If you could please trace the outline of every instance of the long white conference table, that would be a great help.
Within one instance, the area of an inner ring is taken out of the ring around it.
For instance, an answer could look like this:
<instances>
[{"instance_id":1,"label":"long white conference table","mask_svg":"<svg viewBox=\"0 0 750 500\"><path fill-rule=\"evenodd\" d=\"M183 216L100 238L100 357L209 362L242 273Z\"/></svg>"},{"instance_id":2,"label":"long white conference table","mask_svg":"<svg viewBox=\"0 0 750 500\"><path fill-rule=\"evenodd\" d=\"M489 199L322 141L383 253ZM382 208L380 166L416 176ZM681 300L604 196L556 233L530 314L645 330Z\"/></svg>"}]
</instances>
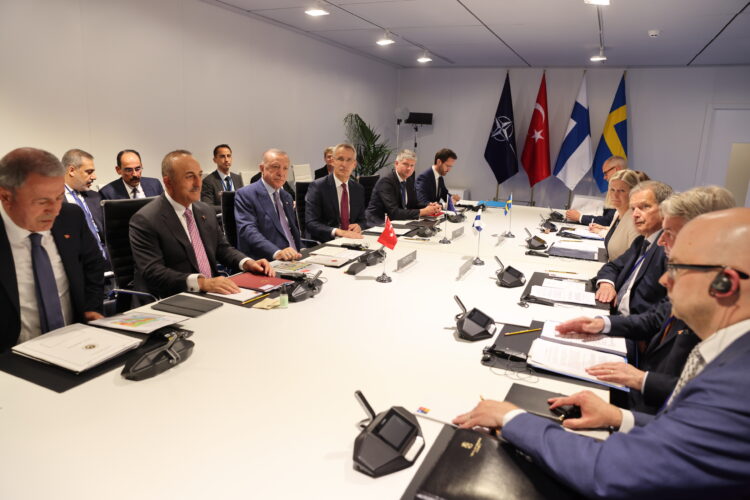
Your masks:
<instances>
[{"instance_id":1,"label":"long white conference table","mask_svg":"<svg viewBox=\"0 0 750 500\"><path fill-rule=\"evenodd\" d=\"M568 394L581 390L580 385L491 368L481 365L482 348L493 341L466 342L456 338L454 317L459 311L453 296L458 295L468 308L475 307L496 318L531 311L537 320L578 316L579 309L531 305L528 311L516 305L523 288L503 289L494 284L495 254L530 277L534 271L559 270L594 276L601 263L525 256L524 226L538 234L539 215L549 210L515 206L512 219L515 240L494 237L508 229L508 219L499 208L485 211L479 254L486 265L473 267L460 281L456 279L460 265L477 254L477 238L470 228L475 214L470 211L462 224L448 224L448 233L463 224L466 233L450 244L439 244L442 233L425 242L400 239L384 265L393 282L385 284L374 282L384 267L376 264L356 276L345 275L343 269L325 268L326 285L318 296L285 309L257 310L228 304L183 324L194 332L194 355L184 363L152 379L136 382L123 379L118 368L61 394L0 372L0 499L161 499L336 498L379 499L400 498L443 425L419 418L427 446L414 466L376 480L353 470L352 453L358 422L366 417L352 394L359 388L378 412L398 404L413 412L421 405L447 417L470 410L481 398L502 399L513 382ZM397 259L416 249L417 262L396 273ZM608 399L608 391L594 391ZM377 237L367 236L373 247Z\"/></svg>"}]
</instances>

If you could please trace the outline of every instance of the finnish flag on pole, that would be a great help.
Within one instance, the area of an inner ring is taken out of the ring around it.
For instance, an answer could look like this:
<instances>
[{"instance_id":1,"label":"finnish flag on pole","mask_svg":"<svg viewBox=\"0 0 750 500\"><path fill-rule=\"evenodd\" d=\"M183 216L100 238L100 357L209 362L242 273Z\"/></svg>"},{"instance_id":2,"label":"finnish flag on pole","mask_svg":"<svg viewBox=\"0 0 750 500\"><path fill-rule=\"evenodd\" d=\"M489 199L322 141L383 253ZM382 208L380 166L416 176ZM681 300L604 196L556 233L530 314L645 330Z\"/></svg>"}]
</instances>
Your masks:
<instances>
[{"instance_id":1,"label":"finnish flag on pole","mask_svg":"<svg viewBox=\"0 0 750 500\"><path fill-rule=\"evenodd\" d=\"M584 74L576 100L554 169L553 174L565 184L570 190L574 189L592 165L591 138L585 74Z\"/></svg>"},{"instance_id":2,"label":"finnish flag on pole","mask_svg":"<svg viewBox=\"0 0 750 500\"><path fill-rule=\"evenodd\" d=\"M472 228L477 232L481 232L483 228L483 224L481 219L481 215L482 211L481 208L477 213L474 220L472 224Z\"/></svg>"}]
</instances>

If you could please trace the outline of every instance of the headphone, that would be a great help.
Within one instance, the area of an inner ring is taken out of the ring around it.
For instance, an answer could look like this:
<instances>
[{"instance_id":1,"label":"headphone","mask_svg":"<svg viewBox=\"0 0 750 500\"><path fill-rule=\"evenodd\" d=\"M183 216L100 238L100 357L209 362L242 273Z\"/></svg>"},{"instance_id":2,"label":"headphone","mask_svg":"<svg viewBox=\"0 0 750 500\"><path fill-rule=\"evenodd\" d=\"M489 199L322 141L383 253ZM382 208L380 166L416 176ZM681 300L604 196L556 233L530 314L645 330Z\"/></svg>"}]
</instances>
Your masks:
<instances>
[{"instance_id":1,"label":"headphone","mask_svg":"<svg viewBox=\"0 0 750 500\"><path fill-rule=\"evenodd\" d=\"M711 296L724 295L728 294L733 295L737 290L736 280L732 277L737 277L736 272L732 268L723 267L717 274L711 283L709 289L709 293Z\"/></svg>"}]
</instances>

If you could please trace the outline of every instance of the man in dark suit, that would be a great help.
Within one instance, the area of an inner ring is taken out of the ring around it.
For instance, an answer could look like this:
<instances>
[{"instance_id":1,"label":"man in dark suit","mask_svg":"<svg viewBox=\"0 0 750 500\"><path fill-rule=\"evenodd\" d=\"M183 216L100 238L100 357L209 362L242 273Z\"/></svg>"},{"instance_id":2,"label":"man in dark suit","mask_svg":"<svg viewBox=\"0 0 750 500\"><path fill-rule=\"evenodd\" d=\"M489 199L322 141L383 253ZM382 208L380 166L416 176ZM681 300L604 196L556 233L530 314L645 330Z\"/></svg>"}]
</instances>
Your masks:
<instances>
[{"instance_id":1,"label":"man in dark suit","mask_svg":"<svg viewBox=\"0 0 750 500\"><path fill-rule=\"evenodd\" d=\"M61 160L65 173L65 202L77 204L83 211L88 225L100 249L105 260L107 260L106 250L104 245L103 216L101 204L102 197L97 191L91 190L91 186L96 179L94 162L91 154L80 149L71 149L64 154Z\"/></svg>"},{"instance_id":2,"label":"man in dark suit","mask_svg":"<svg viewBox=\"0 0 750 500\"><path fill-rule=\"evenodd\" d=\"M290 163L288 155L283 150L271 149L264 153L262 162L259 167L262 177L260 181L251 184L237 191L235 198L235 218L237 223L238 249L251 257L281 260L296 260L303 256L298 252L301 247L300 232L291 196L282 187L287 179Z\"/></svg>"},{"instance_id":3,"label":"man in dark suit","mask_svg":"<svg viewBox=\"0 0 750 500\"><path fill-rule=\"evenodd\" d=\"M64 203L64 171L58 159L49 152L31 148L22 148L11 151L0 160L0 316L2 323L0 330L0 351L67 324L102 318L103 298L103 259L80 208L76 205Z\"/></svg>"},{"instance_id":4,"label":"man in dark suit","mask_svg":"<svg viewBox=\"0 0 750 500\"><path fill-rule=\"evenodd\" d=\"M323 242L328 241L336 237L362 238L361 234L366 225L364 198L364 188L350 177L357 163L355 148L349 144L340 144L334 147L334 170L332 174L314 181L310 185L305 199L306 205L305 218L307 232L312 239Z\"/></svg>"},{"instance_id":5,"label":"man in dark suit","mask_svg":"<svg viewBox=\"0 0 750 500\"><path fill-rule=\"evenodd\" d=\"M216 213L221 213L221 192L226 191L235 191L243 187L243 182L241 176L230 171L232 164L232 149L226 144L216 145L213 151L213 161L217 167L215 171L204 177L201 192L201 201L214 206Z\"/></svg>"},{"instance_id":6,"label":"man in dark suit","mask_svg":"<svg viewBox=\"0 0 750 500\"><path fill-rule=\"evenodd\" d=\"M314 179L318 179L326 176L333 171L333 165L334 147L326 147L323 153L323 156L325 164L321 167L315 170L314 175Z\"/></svg>"},{"instance_id":7,"label":"man in dark suit","mask_svg":"<svg viewBox=\"0 0 750 500\"><path fill-rule=\"evenodd\" d=\"M603 442L566 432L558 423L527 413L508 402L482 401L473 410L453 420L463 428L482 426L502 429L502 437L585 497L610 498L746 498L750 479L750 400L747 396L747 367L750 363L750 255L750 208L736 208L702 215L687 224L678 237L670 255L670 265L661 280L668 289L675 316L690 326L701 341L693 350L665 407L655 416L621 410L586 391L553 400L552 409L565 404L579 405L582 417L566 419L562 426L572 429L611 427L620 431Z\"/></svg>"},{"instance_id":8,"label":"man in dark suit","mask_svg":"<svg viewBox=\"0 0 750 500\"><path fill-rule=\"evenodd\" d=\"M607 303L612 303L613 310L623 315L644 312L664 297L665 291L658 281L665 268L665 255L662 247L658 246L656 242L660 235L662 220L659 204L672 194L672 188L658 181L645 181L632 188L630 195L630 206L633 211L634 225L640 236L635 239L628 250L618 258L604 265L597 274L595 281L597 287L596 300Z\"/></svg>"},{"instance_id":9,"label":"man in dark suit","mask_svg":"<svg viewBox=\"0 0 750 500\"><path fill-rule=\"evenodd\" d=\"M419 202L425 205L429 203L436 202L440 203L446 202L449 192L445 184L444 177L453 167L457 158L457 154L448 148L444 148L435 153L434 163L432 167L418 175L416 179L416 189ZM460 200L460 195L453 195L453 201L456 202Z\"/></svg>"},{"instance_id":10,"label":"man in dark suit","mask_svg":"<svg viewBox=\"0 0 750 500\"><path fill-rule=\"evenodd\" d=\"M585 215L578 210L572 209L567 210L565 214L567 220L586 225L593 223L606 227L610 226L614 217L616 210L613 208L605 208L601 216ZM624 157L618 156L612 156L603 162L602 169L604 178L607 182L618 171L627 169L627 161Z\"/></svg>"},{"instance_id":11,"label":"man in dark suit","mask_svg":"<svg viewBox=\"0 0 750 500\"><path fill-rule=\"evenodd\" d=\"M413 173L416 165L417 159L416 153L410 150L403 150L397 155L394 167L390 174L381 176L375 185L372 194L366 213L367 221L369 226L382 226L386 213L391 220L400 220L417 219L421 216L434 215L442 209L438 203L432 203L424 204L419 202L416 191Z\"/></svg>"},{"instance_id":12,"label":"man in dark suit","mask_svg":"<svg viewBox=\"0 0 750 500\"><path fill-rule=\"evenodd\" d=\"M159 180L154 178L142 177L143 168L140 155L136 150L129 149L118 152L116 159L117 163L115 168L117 173L121 178L111 182L100 189L100 193L103 199L109 200L114 199L131 199L157 196L164 191Z\"/></svg>"},{"instance_id":13,"label":"man in dark suit","mask_svg":"<svg viewBox=\"0 0 750 500\"><path fill-rule=\"evenodd\" d=\"M266 260L254 261L230 246L218 225L213 209L208 205L199 201L202 181L202 172L200 166L191 153L185 150L177 150L167 154L162 162L162 171L166 192L137 212L130 220L130 239L135 265L135 285L139 289L160 297L164 297L186 291L199 291L225 293L236 293L240 290L230 279L217 275L217 262L234 269L273 275L273 271Z\"/></svg>"}]
</instances>

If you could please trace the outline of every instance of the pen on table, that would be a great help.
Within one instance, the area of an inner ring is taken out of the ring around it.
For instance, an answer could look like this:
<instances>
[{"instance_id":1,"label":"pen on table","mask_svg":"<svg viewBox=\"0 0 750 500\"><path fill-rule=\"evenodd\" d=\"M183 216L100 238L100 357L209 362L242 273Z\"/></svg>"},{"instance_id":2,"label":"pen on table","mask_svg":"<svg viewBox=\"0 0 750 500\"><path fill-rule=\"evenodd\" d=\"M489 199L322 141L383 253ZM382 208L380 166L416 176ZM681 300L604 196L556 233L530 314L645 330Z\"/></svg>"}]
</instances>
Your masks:
<instances>
[{"instance_id":1,"label":"pen on table","mask_svg":"<svg viewBox=\"0 0 750 500\"><path fill-rule=\"evenodd\" d=\"M556 270L546 270L545 272L549 273L553 273L572 274L578 274L575 272L566 271Z\"/></svg>"},{"instance_id":2,"label":"pen on table","mask_svg":"<svg viewBox=\"0 0 750 500\"><path fill-rule=\"evenodd\" d=\"M504 335L506 336L520 334L533 332L540 331L543 329L541 328L535 328L533 329L529 329L511 332L505 333Z\"/></svg>"},{"instance_id":3,"label":"pen on table","mask_svg":"<svg viewBox=\"0 0 750 500\"><path fill-rule=\"evenodd\" d=\"M581 240L565 239L560 240L558 241L565 242L581 242Z\"/></svg>"},{"instance_id":4,"label":"pen on table","mask_svg":"<svg viewBox=\"0 0 750 500\"><path fill-rule=\"evenodd\" d=\"M403 239L415 241L429 241L429 238L413 237L402 237Z\"/></svg>"}]
</instances>

